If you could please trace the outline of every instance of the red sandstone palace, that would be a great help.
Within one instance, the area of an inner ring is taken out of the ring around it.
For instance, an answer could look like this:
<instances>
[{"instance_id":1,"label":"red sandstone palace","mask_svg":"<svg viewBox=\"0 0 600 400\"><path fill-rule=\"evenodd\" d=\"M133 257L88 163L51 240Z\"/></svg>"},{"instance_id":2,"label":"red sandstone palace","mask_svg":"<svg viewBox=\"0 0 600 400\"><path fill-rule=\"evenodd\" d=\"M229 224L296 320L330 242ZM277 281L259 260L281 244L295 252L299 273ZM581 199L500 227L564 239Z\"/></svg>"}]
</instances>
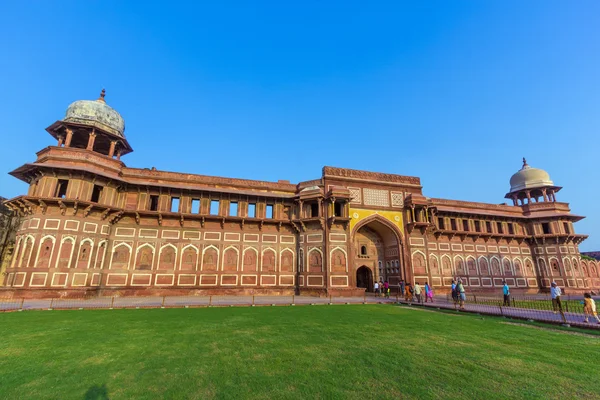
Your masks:
<instances>
[{"instance_id":1,"label":"red sandstone palace","mask_svg":"<svg viewBox=\"0 0 600 400\"><path fill-rule=\"evenodd\" d=\"M22 216L11 261L3 273L3 291L18 295L51 296L87 293L135 295L166 294L266 293L360 294L377 280L427 282L444 291L455 277L462 277L469 291L495 291L505 279L513 289L534 292L548 288L552 280L571 291L600 288L599 262L582 260L577 246L587 236L575 233L573 223L584 218L570 213L569 204L556 201L560 187L554 185L547 173L526 164L510 178L511 189L505 196L513 205L469 202L424 197L419 178L330 167L324 167L319 179L293 184L288 181L269 182L178 173L127 167L120 158L133 150L124 135L124 119L104 101L104 92L96 101L76 101L68 107L65 117L45 129L58 142L37 152L37 160L17 168L10 174L30 184L28 194L6 201L5 205Z\"/></svg>"}]
</instances>

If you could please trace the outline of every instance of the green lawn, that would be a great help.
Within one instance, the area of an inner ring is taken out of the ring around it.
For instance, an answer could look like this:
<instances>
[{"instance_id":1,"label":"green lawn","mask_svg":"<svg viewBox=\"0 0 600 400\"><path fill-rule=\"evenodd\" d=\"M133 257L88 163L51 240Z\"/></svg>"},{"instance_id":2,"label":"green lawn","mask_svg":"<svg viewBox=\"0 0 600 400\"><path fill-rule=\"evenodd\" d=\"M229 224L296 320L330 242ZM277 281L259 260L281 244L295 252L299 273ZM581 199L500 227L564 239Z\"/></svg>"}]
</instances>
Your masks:
<instances>
[{"instance_id":1,"label":"green lawn","mask_svg":"<svg viewBox=\"0 0 600 400\"><path fill-rule=\"evenodd\" d=\"M597 363L600 359L600 336L565 333L542 328L507 324L508 320L437 312L392 305L328 306L80 311L35 311L0 314L0 399L242 399L246 398L269 399L389 399L408 398L495 399L524 398L533 399L598 398L600 391Z\"/></svg>"}]
</instances>

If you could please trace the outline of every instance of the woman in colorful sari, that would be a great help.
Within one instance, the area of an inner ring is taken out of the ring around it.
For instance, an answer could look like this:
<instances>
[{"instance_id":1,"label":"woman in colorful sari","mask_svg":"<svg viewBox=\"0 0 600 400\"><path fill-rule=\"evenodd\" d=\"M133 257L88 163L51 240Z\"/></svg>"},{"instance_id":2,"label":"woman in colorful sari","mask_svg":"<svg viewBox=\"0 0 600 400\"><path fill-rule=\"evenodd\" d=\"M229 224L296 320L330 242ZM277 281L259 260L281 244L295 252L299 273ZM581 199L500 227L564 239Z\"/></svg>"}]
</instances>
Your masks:
<instances>
[{"instance_id":1,"label":"woman in colorful sari","mask_svg":"<svg viewBox=\"0 0 600 400\"><path fill-rule=\"evenodd\" d=\"M429 302L433 303L433 291L430 285L429 285L427 281L425 284L425 302L431 301Z\"/></svg>"}]
</instances>

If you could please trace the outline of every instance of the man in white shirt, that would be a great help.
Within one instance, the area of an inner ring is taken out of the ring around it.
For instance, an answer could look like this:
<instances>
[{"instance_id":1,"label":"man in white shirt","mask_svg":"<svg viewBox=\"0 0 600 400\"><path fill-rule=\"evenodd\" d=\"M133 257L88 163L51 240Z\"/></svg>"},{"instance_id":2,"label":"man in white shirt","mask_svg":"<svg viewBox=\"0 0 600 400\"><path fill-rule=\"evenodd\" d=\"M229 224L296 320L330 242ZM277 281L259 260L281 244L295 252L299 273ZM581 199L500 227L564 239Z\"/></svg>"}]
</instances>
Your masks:
<instances>
[{"instance_id":1,"label":"man in white shirt","mask_svg":"<svg viewBox=\"0 0 600 400\"><path fill-rule=\"evenodd\" d=\"M560 297L562 293L560 287L557 286L556 282L552 282L551 287L551 295L554 312L556 315L557 311L563 312L563 311Z\"/></svg>"},{"instance_id":2,"label":"man in white shirt","mask_svg":"<svg viewBox=\"0 0 600 400\"><path fill-rule=\"evenodd\" d=\"M379 283L376 281L374 285L374 290L377 298L378 296L379 298Z\"/></svg>"},{"instance_id":3,"label":"man in white shirt","mask_svg":"<svg viewBox=\"0 0 600 400\"><path fill-rule=\"evenodd\" d=\"M418 304L419 303L422 303L422 298L421 293L422 295L422 290L418 282L416 282L414 286L414 293L417 299Z\"/></svg>"}]
</instances>

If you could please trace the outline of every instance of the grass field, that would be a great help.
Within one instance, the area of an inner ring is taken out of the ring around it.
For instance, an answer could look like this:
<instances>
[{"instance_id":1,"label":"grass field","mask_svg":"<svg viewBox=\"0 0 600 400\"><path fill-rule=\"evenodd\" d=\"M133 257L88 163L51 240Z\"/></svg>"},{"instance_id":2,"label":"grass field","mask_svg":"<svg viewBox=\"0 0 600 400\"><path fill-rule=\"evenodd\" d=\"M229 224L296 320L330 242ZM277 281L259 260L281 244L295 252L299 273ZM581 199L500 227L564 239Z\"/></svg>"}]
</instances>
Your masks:
<instances>
[{"instance_id":1,"label":"grass field","mask_svg":"<svg viewBox=\"0 0 600 400\"><path fill-rule=\"evenodd\" d=\"M532 326L509 324L508 320L437 312L392 305L328 306L183 309L69 311L36 311L0 314L0 397L4 399L242 399L246 398L267 399L359 399L366 398L389 399L407 398L498 399L521 398L535 399L598 398L600 391L597 363L600 359L600 336L573 334Z\"/></svg>"}]
</instances>

